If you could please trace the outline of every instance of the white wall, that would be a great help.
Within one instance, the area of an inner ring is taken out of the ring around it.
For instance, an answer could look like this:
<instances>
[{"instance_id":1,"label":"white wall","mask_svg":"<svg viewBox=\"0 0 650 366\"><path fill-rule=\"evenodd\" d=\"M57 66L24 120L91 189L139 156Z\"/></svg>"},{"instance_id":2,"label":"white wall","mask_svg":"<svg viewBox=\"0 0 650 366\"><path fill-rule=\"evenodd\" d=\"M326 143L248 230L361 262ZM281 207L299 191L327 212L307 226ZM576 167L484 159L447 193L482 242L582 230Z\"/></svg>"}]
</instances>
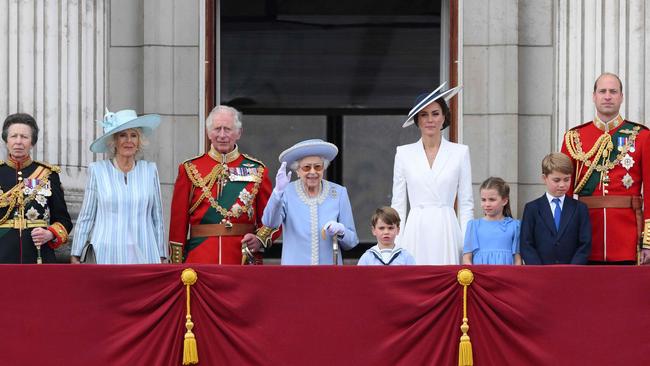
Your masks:
<instances>
[{"instance_id":1,"label":"white wall","mask_svg":"<svg viewBox=\"0 0 650 366\"><path fill-rule=\"evenodd\" d=\"M202 44L201 30L202 9L203 0L111 0L108 13L107 76L107 105L111 110L136 109L138 113L156 113L161 115L162 123L149 142L149 146L145 150L145 159L155 161L158 166L163 197L164 217L168 223L171 198L178 165L183 161L202 153L201 137L203 128L201 118L203 80L200 57Z\"/></svg>"}]
</instances>

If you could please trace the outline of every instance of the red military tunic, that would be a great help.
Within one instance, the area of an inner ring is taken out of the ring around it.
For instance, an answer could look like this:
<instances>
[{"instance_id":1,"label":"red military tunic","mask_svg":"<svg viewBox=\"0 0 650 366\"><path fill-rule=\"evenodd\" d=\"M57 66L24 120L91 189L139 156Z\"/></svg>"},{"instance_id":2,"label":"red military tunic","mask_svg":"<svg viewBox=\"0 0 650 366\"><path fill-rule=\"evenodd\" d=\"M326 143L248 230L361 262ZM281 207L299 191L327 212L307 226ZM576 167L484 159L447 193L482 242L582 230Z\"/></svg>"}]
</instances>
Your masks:
<instances>
[{"instance_id":1,"label":"red military tunic","mask_svg":"<svg viewBox=\"0 0 650 366\"><path fill-rule=\"evenodd\" d=\"M640 203L649 208L650 190L650 133L645 126L629 121L625 121L619 116L617 120L611 121L607 124L597 119L573 128L566 133L561 151L571 158L575 171L569 195L576 194L588 205L592 227L592 252L589 259L595 261L636 261L638 244L643 225L640 213ZM648 219L650 210L646 210L642 219Z\"/></svg>"},{"instance_id":2,"label":"red military tunic","mask_svg":"<svg viewBox=\"0 0 650 366\"><path fill-rule=\"evenodd\" d=\"M181 163L175 184L171 207L170 231L169 237L173 262L180 262L180 247L185 261L196 263L242 264L242 239L245 233L255 233L265 246L269 245L273 230L260 224L262 215L273 188L267 170L263 163L245 154L240 154L237 147L228 154L220 154L213 147L208 153Z\"/></svg>"}]
</instances>

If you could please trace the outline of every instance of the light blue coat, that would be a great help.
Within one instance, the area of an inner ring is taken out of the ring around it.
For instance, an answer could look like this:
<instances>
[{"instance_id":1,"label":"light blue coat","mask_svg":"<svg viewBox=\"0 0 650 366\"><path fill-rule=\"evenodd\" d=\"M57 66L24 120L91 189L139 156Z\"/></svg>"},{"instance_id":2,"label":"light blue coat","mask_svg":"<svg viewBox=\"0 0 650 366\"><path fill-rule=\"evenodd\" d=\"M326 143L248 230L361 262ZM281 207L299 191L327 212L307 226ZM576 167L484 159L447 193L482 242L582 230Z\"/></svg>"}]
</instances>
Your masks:
<instances>
[{"instance_id":1,"label":"light blue coat","mask_svg":"<svg viewBox=\"0 0 650 366\"><path fill-rule=\"evenodd\" d=\"M138 160L134 168L126 174L114 167L109 159L89 164L89 179L87 183L82 207L76 225L71 255L80 256L85 243L90 239L94 249L97 263L108 264L127 264L160 263L161 258L168 258L168 249L164 242L164 234L160 186L156 163Z\"/></svg>"},{"instance_id":2,"label":"light blue coat","mask_svg":"<svg viewBox=\"0 0 650 366\"><path fill-rule=\"evenodd\" d=\"M345 226L345 234L338 241L340 248L348 250L356 246L358 241L349 199L345 188L329 181L322 180L321 195L310 199L304 191L300 180L296 180L287 186L283 193L274 191L269 200L263 214L262 221L264 225L275 228L282 226L283 233L282 264L302 265L319 264L333 264L333 252L332 237L327 235L324 240L320 232L328 221L337 221ZM341 252L339 248L338 263L342 263Z\"/></svg>"}]
</instances>

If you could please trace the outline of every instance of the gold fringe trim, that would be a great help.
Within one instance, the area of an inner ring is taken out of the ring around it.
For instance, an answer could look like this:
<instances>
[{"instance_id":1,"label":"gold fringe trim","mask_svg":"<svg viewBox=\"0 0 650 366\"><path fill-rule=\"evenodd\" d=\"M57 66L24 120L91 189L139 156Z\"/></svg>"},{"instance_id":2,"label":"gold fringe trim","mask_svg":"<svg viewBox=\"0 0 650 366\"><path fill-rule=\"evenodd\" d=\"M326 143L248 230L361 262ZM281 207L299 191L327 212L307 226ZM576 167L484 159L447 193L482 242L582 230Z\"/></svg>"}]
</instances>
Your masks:
<instances>
[{"instance_id":1,"label":"gold fringe trim","mask_svg":"<svg viewBox=\"0 0 650 366\"><path fill-rule=\"evenodd\" d=\"M182 271L181 279L186 288L186 322L185 326L187 330L184 336L183 359L183 365L194 365L198 363L198 354L196 338L192 331L194 324L191 319L190 306L190 286L196 283L198 277L195 271L191 268L187 268Z\"/></svg>"},{"instance_id":2,"label":"gold fringe trim","mask_svg":"<svg viewBox=\"0 0 650 366\"><path fill-rule=\"evenodd\" d=\"M472 347L468 333L469 328L467 314L467 292L468 286L473 282L474 276L470 269L463 269L458 272L457 277L459 284L463 286L463 315L462 324L460 327L462 334L460 338L459 351L459 357L458 366L473 366L473 360Z\"/></svg>"}]
</instances>

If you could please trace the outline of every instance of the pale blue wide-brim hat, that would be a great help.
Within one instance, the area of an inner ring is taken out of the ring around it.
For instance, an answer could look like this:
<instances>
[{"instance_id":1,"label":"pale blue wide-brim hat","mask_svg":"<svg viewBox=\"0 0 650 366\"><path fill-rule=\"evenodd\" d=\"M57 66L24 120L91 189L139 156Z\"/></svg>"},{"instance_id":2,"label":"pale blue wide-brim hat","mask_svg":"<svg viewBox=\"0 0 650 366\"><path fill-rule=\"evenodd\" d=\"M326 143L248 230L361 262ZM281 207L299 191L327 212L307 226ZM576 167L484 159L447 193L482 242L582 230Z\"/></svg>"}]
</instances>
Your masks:
<instances>
[{"instance_id":1,"label":"pale blue wide-brim hat","mask_svg":"<svg viewBox=\"0 0 650 366\"><path fill-rule=\"evenodd\" d=\"M280 153L279 158L279 162L286 162L289 167L293 162L298 161L305 157L312 156L318 156L331 161L338 155L338 148L334 144L318 139L310 139L298 143Z\"/></svg>"},{"instance_id":2,"label":"pale blue wide-brim hat","mask_svg":"<svg viewBox=\"0 0 650 366\"><path fill-rule=\"evenodd\" d=\"M425 108L430 104L439 99L444 98L445 101L447 101L457 94L462 88L462 86L458 86L454 88L443 90L447 82L443 82L440 86L430 93L426 93L418 96L412 109L410 110L406 120L402 126L404 128L414 124L414 118L421 110Z\"/></svg>"},{"instance_id":3,"label":"pale blue wide-brim hat","mask_svg":"<svg viewBox=\"0 0 650 366\"><path fill-rule=\"evenodd\" d=\"M152 134L154 129L159 126L161 119L159 115L153 114L138 116L134 110L127 110L115 112L109 112L107 109L102 123L104 134L93 142L90 146L90 151L97 153L104 153L108 152L107 142L115 133L134 128L140 128L147 137Z\"/></svg>"}]
</instances>

